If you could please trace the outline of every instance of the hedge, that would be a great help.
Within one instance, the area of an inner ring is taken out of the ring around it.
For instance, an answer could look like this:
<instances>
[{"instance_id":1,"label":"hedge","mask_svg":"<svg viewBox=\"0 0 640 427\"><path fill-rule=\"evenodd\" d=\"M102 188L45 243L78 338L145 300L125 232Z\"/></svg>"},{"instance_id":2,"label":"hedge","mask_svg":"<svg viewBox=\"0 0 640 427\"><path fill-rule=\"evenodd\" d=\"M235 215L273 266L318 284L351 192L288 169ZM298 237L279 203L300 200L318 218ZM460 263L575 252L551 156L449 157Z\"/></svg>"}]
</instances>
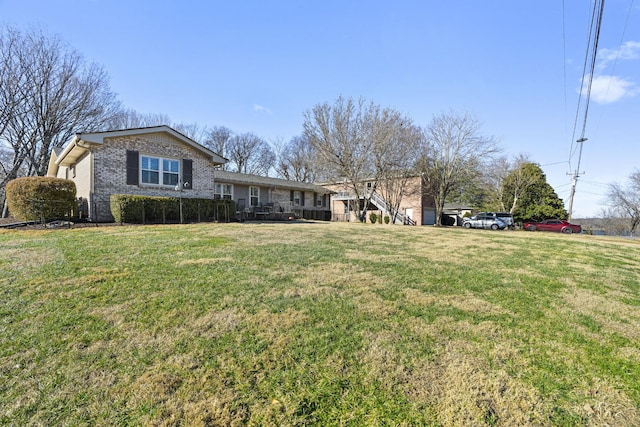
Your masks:
<instances>
[{"instance_id":1,"label":"hedge","mask_svg":"<svg viewBox=\"0 0 640 427\"><path fill-rule=\"evenodd\" d=\"M110 209L115 221L122 223L157 223L176 222L180 220L180 199L176 197L159 197L119 194L112 194L110 198ZM228 221L235 217L235 203L231 200L215 200L200 198L182 198L183 221L188 222L213 220Z\"/></svg>"},{"instance_id":2,"label":"hedge","mask_svg":"<svg viewBox=\"0 0 640 427\"><path fill-rule=\"evenodd\" d=\"M57 218L69 218L75 216L77 212L76 187L74 181L58 178L33 176L14 179L6 184L6 197L10 213L15 218L22 221L37 220L47 220Z\"/></svg>"}]
</instances>

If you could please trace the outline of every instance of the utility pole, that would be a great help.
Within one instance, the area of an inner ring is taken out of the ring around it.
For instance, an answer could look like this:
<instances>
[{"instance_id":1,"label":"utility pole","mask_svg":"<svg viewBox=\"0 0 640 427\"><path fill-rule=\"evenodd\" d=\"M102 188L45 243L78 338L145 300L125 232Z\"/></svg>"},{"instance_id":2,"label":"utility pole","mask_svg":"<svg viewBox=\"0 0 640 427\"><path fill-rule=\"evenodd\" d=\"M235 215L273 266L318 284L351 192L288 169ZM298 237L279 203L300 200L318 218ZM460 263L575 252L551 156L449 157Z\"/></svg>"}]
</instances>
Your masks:
<instances>
[{"instance_id":1,"label":"utility pole","mask_svg":"<svg viewBox=\"0 0 640 427\"><path fill-rule=\"evenodd\" d=\"M583 143L589 139L581 136L576 142L580 144L579 156L577 166L572 176L572 185L571 189L569 206L568 215L568 221L571 222L572 218L573 205L575 193L576 186L579 175L584 174L579 172L583 147Z\"/></svg>"}]
</instances>

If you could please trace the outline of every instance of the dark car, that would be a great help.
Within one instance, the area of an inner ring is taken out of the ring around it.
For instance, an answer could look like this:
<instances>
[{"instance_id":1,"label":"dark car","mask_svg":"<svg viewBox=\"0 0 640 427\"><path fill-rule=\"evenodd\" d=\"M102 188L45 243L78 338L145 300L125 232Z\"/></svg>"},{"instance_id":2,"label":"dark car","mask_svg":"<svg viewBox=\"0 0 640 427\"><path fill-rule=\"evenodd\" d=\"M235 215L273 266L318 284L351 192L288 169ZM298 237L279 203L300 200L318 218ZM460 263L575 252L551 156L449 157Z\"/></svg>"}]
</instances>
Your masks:
<instances>
[{"instance_id":1,"label":"dark car","mask_svg":"<svg viewBox=\"0 0 640 427\"><path fill-rule=\"evenodd\" d=\"M468 228L482 228L495 230L507 228L507 224L497 217L492 214L487 213L483 213L469 218L464 218L463 223L463 227Z\"/></svg>"},{"instance_id":2,"label":"dark car","mask_svg":"<svg viewBox=\"0 0 640 427\"><path fill-rule=\"evenodd\" d=\"M534 231L538 230L541 231L545 231L560 232L568 234L575 233L580 233L582 230L581 226L576 224L572 224L564 220L554 219L548 219L543 221L537 222L525 222L523 226L525 230Z\"/></svg>"}]
</instances>

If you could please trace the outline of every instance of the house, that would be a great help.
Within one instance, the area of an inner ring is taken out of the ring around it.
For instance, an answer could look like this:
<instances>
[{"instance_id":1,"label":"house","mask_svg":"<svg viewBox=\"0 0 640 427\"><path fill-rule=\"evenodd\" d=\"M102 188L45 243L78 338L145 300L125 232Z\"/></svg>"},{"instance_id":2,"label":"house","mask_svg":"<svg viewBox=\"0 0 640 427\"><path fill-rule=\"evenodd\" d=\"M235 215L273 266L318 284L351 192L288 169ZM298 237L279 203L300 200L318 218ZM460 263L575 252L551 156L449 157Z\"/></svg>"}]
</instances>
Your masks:
<instances>
[{"instance_id":1,"label":"house","mask_svg":"<svg viewBox=\"0 0 640 427\"><path fill-rule=\"evenodd\" d=\"M86 202L86 216L95 221L108 221L113 220L110 209L109 202L111 194L122 194L175 197L178 188L182 197L214 199L215 194L214 169L226 162L224 158L168 126L157 126L142 128L90 133L78 133L62 148L55 149L52 153L48 167L47 176L70 179L76 183L78 198Z\"/></svg>"},{"instance_id":2,"label":"house","mask_svg":"<svg viewBox=\"0 0 640 427\"><path fill-rule=\"evenodd\" d=\"M214 174L215 178L215 198L224 198L236 201L238 219L287 219L291 217L322 220L331 220L330 208L332 191L319 185L276 178L216 170Z\"/></svg>"},{"instance_id":3,"label":"house","mask_svg":"<svg viewBox=\"0 0 640 427\"><path fill-rule=\"evenodd\" d=\"M402 190L395 218L395 223L410 225L435 225L435 201L423 191L422 176L414 176L408 178ZM321 184L334 192L331 198L332 221L357 221L354 210L355 196L352 186L347 180L342 182ZM379 182L375 189L373 180L363 180L362 185L362 194L371 195L370 203L367 207L367 213L375 213L379 216L385 216L394 217L393 209L388 206L386 194L394 184L393 180L387 185ZM365 197L361 195L359 203L362 209Z\"/></svg>"},{"instance_id":4,"label":"house","mask_svg":"<svg viewBox=\"0 0 640 427\"><path fill-rule=\"evenodd\" d=\"M110 195L117 194L169 197L214 199L230 199L236 202L238 219L286 219L290 217L328 220L331 216L329 211L331 190L316 185L274 178L228 172L220 170L226 159L168 126L152 127L77 134L64 146L53 151L49 162L47 176L69 179L75 182L78 197L86 206L85 214L89 219L100 222L113 220L110 207Z\"/></svg>"}]
</instances>

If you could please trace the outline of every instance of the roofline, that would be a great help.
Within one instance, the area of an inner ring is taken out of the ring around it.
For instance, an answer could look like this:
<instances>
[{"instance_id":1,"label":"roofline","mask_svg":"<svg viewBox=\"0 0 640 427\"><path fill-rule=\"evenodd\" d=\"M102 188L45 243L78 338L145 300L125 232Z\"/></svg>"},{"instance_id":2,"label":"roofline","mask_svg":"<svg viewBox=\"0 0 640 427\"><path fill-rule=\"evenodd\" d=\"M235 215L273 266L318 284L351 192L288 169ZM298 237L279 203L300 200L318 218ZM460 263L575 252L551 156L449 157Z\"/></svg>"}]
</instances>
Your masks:
<instances>
[{"instance_id":1,"label":"roofline","mask_svg":"<svg viewBox=\"0 0 640 427\"><path fill-rule=\"evenodd\" d=\"M161 132L165 132L193 148L210 157L213 164L223 164L229 161L223 157L200 144L185 135L166 125L137 128L133 128L118 130L82 133L76 133L61 153L57 156L56 163L59 164L76 146L85 149L90 148L84 144L95 145L102 145L105 138L109 138L134 135L143 135Z\"/></svg>"},{"instance_id":2,"label":"roofline","mask_svg":"<svg viewBox=\"0 0 640 427\"><path fill-rule=\"evenodd\" d=\"M314 183L288 180L280 178L262 176L258 175L219 170L214 170L214 178L216 182L225 182L242 185L251 185L275 188L294 189L298 190L311 191L324 194L331 194L335 192Z\"/></svg>"}]
</instances>

